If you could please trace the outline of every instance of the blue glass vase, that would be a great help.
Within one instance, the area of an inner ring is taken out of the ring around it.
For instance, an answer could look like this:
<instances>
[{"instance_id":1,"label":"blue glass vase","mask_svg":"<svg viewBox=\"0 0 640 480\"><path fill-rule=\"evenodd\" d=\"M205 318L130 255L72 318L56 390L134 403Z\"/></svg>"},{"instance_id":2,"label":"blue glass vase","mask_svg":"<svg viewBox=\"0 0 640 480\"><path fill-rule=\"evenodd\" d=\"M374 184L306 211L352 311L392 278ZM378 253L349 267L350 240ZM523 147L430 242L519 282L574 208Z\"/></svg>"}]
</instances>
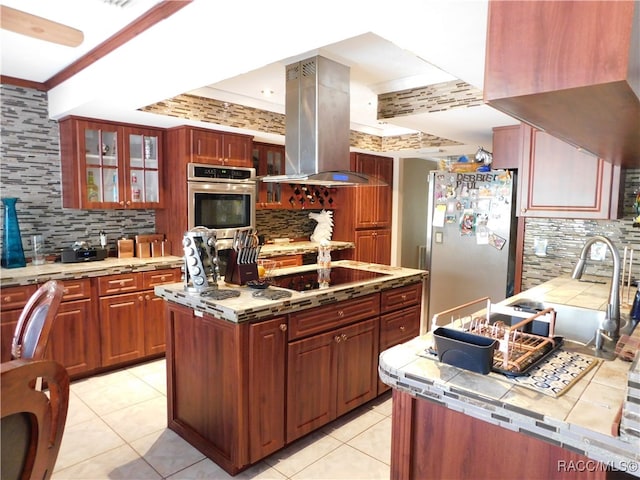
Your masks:
<instances>
[{"instance_id":1,"label":"blue glass vase","mask_svg":"<svg viewBox=\"0 0 640 480\"><path fill-rule=\"evenodd\" d=\"M3 240L1 260L1 266L5 268L14 268L25 267L26 263L19 226L16 209L16 203L19 198L1 198L4 205L4 221Z\"/></svg>"}]
</instances>

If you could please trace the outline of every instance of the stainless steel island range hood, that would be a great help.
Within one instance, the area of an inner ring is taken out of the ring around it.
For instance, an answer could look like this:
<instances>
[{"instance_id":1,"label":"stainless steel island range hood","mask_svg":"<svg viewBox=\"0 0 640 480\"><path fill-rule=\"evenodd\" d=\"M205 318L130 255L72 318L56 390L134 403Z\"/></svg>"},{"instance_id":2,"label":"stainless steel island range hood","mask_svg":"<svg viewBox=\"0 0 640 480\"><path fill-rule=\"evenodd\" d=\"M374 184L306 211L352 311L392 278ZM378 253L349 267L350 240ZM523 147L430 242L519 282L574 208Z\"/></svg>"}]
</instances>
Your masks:
<instances>
[{"instance_id":1,"label":"stainless steel island range hood","mask_svg":"<svg viewBox=\"0 0 640 480\"><path fill-rule=\"evenodd\" d=\"M381 184L377 180L360 173L350 171L349 147L350 123L350 95L349 90L350 68L321 56L316 56L286 66L285 130L285 154L286 160L285 175L270 176L262 177L261 181L327 186L325 187Z\"/></svg>"}]
</instances>

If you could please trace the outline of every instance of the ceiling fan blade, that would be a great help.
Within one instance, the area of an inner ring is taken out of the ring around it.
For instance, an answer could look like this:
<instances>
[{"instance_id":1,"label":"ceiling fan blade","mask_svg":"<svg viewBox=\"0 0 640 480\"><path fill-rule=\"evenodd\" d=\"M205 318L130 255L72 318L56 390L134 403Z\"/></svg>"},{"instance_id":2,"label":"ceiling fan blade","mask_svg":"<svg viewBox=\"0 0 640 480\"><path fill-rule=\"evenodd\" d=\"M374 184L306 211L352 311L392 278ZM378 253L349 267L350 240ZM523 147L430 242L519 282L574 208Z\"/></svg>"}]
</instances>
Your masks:
<instances>
[{"instance_id":1,"label":"ceiling fan blade","mask_svg":"<svg viewBox=\"0 0 640 480\"><path fill-rule=\"evenodd\" d=\"M2 5L0 5L0 25L3 29L12 31L16 33L67 46L75 47L81 44L84 38L83 32L74 28L31 14Z\"/></svg>"}]
</instances>

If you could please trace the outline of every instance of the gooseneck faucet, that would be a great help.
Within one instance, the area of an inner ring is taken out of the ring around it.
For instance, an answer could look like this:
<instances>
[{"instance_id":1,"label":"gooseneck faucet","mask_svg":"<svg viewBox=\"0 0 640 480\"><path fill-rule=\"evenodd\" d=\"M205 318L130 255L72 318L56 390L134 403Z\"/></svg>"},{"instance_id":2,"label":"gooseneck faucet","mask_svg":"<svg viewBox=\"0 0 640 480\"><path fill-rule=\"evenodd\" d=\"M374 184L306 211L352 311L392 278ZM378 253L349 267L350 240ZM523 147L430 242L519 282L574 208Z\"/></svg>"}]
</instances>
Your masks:
<instances>
[{"instance_id":1,"label":"gooseneck faucet","mask_svg":"<svg viewBox=\"0 0 640 480\"><path fill-rule=\"evenodd\" d=\"M581 252L580 257L573 271L572 279L581 279L586 263L587 257L587 253L592 245L597 242L601 242L605 244L611 252L613 257L613 270L607 308L605 319L596 333L596 349L599 350L603 348L603 334L609 337L609 339L615 342L619 339L620 333L620 274L621 264L619 252L611 240L603 236L595 236L588 239Z\"/></svg>"}]
</instances>

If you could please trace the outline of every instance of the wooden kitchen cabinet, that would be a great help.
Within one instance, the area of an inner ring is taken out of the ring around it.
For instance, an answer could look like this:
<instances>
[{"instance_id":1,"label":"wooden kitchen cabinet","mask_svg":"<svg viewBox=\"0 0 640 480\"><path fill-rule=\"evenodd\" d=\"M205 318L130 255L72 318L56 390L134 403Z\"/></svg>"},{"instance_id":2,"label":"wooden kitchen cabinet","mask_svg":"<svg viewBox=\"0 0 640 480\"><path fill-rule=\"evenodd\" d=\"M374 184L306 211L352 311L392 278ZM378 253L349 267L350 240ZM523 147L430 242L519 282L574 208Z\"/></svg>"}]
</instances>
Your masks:
<instances>
[{"instance_id":1,"label":"wooden kitchen cabinet","mask_svg":"<svg viewBox=\"0 0 640 480\"><path fill-rule=\"evenodd\" d=\"M145 356L150 356L164 353L166 348L165 304L163 299L155 295L153 288L157 285L179 282L181 279L181 271L179 268L150 271L142 273L142 281L144 300L144 349Z\"/></svg>"},{"instance_id":2,"label":"wooden kitchen cabinet","mask_svg":"<svg viewBox=\"0 0 640 480\"><path fill-rule=\"evenodd\" d=\"M270 260L276 262L276 268L282 268L286 267L299 266L303 265L303 254L295 254L291 255L283 255L263 258L266 260Z\"/></svg>"},{"instance_id":3,"label":"wooden kitchen cabinet","mask_svg":"<svg viewBox=\"0 0 640 480\"><path fill-rule=\"evenodd\" d=\"M62 282L64 289L64 295L52 327L47 353L47 357L60 363L66 368L70 376L77 377L92 371L98 367L100 362L100 350L99 329L97 324L94 320L97 312L92 304L91 280L87 279L67 280Z\"/></svg>"},{"instance_id":4,"label":"wooden kitchen cabinet","mask_svg":"<svg viewBox=\"0 0 640 480\"><path fill-rule=\"evenodd\" d=\"M380 297L379 293L309 309L289 315L287 386L287 443L325 424L377 395L377 367Z\"/></svg>"},{"instance_id":5,"label":"wooden kitchen cabinet","mask_svg":"<svg viewBox=\"0 0 640 480\"><path fill-rule=\"evenodd\" d=\"M391 218L392 196L391 192L393 180L393 160L390 158L367 154L357 153L351 153L351 167L353 171L366 174L371 177L378 179L387 184L376 186L359 186L355 188L355 228L391 228Z\"/></svg>"},{"instance_id":6,"label":"wooden kitchen cabinet","mask_svg":"<svg viewBox=\"0 0 640 480\"><path fill-rule=\"evenodd\" d=\"M285 147L282 145L269 144L257 142L253 142L252 157L254 167L258 176L273 175L281 175L285 174ZM285 208L283 196L283 185L279 183L259 182L257 208Z\"/></svg>"},{"instance_id":7,"label":"wooden kitchen cabinet","mask_svg":"<svg viewBox=\"0 0 640 480\"><path fill-rule=\"evenodd\" d=\"M162 129L72 117L59 121L62 176L63 206L69 208L96 209L115 209L130 208L147 209L163 207L163 183L162 172L164 133Z\"/></svg>"},{"instance_id":8,"label":"wooden kitchen cabinet","mask_svg":"<svg viewBox=\"0 0 640 480\"><path fill-rule=\"evenodd\" d=\"M386 264L390 264L391 254L391 230L387 228L383 229L378 229L356 230L354 239L356 247L354 260L370 263Z\"/></svg>"},{"instance_id":9,"label":"wooden kitchen cabinet","mask_svg":"<svg viewBox=\"0 0 640 480\"><path fill-rule=\"evenodd\" d=\"M251 155L252 149L252 136L202 129L190 128L190 162L215 165L251 167L252 163Z\"/></svg>"},{"instance_id":10,"label":"wooden kitchen cabinet","mask_svg":"<svg viewBox=\"0 0 640 480\"><path fill-rule=\"evenodd\" d=\"M377 376L378 332L379 326L377 317L328 332L289 343L288 350L287 414L287 443L292 441L312 431L377 396Z\"/></svg>"},{"instance_id":11,"label":"wooden kitchen cabinet","mask_svg":"<svg viewBox=\"0 0 640 480\"><path fill-rule=\"evenodd\" d=\"M156 354L161 354L165 351L164 328L164 309L160 298L154 295L153 286L163 283L172 283L180 280L180 268L150 272L112 275L98 278L101 351L101 366L108 366L128 362Z\"/></svg>"},{"instance_id":12,"label":"wooden kitchen cabinet","mask_svg":"<svg viewBox=\"0 0 640 480\"><path fill-rule=\"evenodd\" d=\"M38 287L34 285L23 286L5 287L0 290L0 361L5 362L11 360L11 345L14 333L22 310L31 296L35 293Z\"/></svg>"},{"instance_id":13,"label":"wooden kitchen cabinet","mask_svg":"<svg viewBox=\"0 0 640 480\"><path fill-rule=\"evenodd\" d=\"M249 408L248 413L249 431L249 459L251 463L256 462L281 448L285 445L285 411L287 331L288 325L287 316L281 316L273 319L249 325L249 343L248 347L249 361Z\"/></svg>"},{"instance_id":14,"label":"wooden kitchen cabinet","mask_svg":"<svg viewBox=\"0 0 640 480\"><path fill-rule=\"evenodd\" d=\"M640 157L640 105L637 86L640 81L640 58L637 45L640 32L638 2L630 1L549 2L525 1L489 1L484 84L484 100L493 107L573 145L578 145L613 164L633 168Z\"/></svg>"},{"instance_id":15,"label":"wooden kitchen cabinet","mask_svg":"<svg viewBox=\"0 0 640 480\"><path fill-rule=\"evenodd\" d=\"M380 338L379 343L380 352L407 341L419 335L420 331L422 291L422 284L418 283L381 292ZM378 396L391 388L378 378Z\"/></svg>"},{"instance_id":16,"label":"wooden kitchen cabinet","mask_svg":"<svg viewBox=\"0 0 640 480\"><path fill-rule=\"evenodd\" d=\"M522 150L520 167L518 171L518 200L517 211L519 215L530 217L604 219L619 219L619 200L621 180L621 168L574 147L544 132L539 131L523 124L520 128Z\"/></svg>"},{"instance_id":17,"label":"wooden kitchen cabinet","mask_svg":"<svg viewBox=\"0 0 640 480\"><path fill-rule=\"evenodd\" d=\"M520 165L520 160L522 153L522 136L519 124L514 126L493 127L493 149L492 153L493 157L491 167L493 169L517 169Z\"/></svg>"},{"instance_id":18,"label":"wooden kitchen cabinet","mask_svg":"<svg viewBox=\"0 0 640 480\"><path fill-rule=\"evenodd\" d=\"M391 258L391 238L393 166L393 160L387 157L351 152L351 169L379 179L388 185L362 186L340 189L339 205L336 209L333 238L335 240L355 242L355 250L345 255L354 260L384 264L390 264Z\"/></svg>"}]
</instances>

